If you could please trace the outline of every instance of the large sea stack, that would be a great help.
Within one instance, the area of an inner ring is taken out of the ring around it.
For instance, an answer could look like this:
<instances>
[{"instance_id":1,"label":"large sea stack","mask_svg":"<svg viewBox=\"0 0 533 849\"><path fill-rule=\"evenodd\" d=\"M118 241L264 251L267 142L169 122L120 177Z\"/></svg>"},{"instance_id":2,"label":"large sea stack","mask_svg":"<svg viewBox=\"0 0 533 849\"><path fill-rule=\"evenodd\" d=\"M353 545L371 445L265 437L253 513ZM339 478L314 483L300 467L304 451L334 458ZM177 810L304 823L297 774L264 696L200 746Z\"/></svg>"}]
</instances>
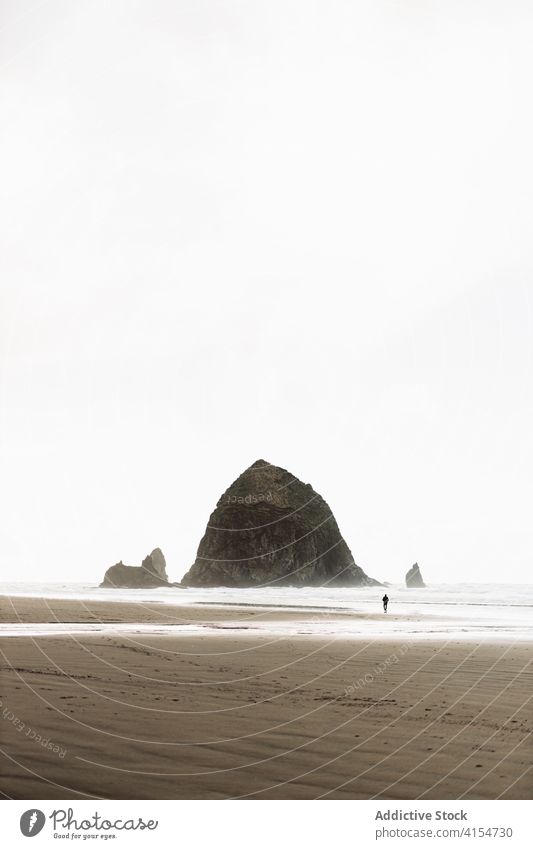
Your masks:
<instances>
[{"instance_id":1,"label":"large sea stack","mask_svg":"<svg viewBox=\"0 0 533 849\"><path fill-rule=\"evenodd\" d=\"M141 588L153 588L165 586L173 586L168 581L165 558L160 548L155 548L142 562L140 567L125 565L122 561L112 566L106 571L101 587Z\"/></svg>"},{"instance_id":2,"label":"large sea stack","mask_svg":"<svg viewBox=\"0 0 533 849\"><path fill-rule=\"evenodd\" d=\"M357 566L328 505L310 484L304 484L287 471L259 459L241 474L221 497L211 516L198 550L195 562L181 582L187 586L228 586L239 587L262 586L357 586L380 585Z\"/></svg>"},{"instance_id":3,"label":"large sea stack","mask_svg":"<svg viewBox=\"0 0 533 849\"><path fill-rule=\"evenodd\" d=\"M422 588L426 587L422 577L418 563L415 563L409 570L406 574L405 580L407 588Z\"/></svg>"}]
</instances>

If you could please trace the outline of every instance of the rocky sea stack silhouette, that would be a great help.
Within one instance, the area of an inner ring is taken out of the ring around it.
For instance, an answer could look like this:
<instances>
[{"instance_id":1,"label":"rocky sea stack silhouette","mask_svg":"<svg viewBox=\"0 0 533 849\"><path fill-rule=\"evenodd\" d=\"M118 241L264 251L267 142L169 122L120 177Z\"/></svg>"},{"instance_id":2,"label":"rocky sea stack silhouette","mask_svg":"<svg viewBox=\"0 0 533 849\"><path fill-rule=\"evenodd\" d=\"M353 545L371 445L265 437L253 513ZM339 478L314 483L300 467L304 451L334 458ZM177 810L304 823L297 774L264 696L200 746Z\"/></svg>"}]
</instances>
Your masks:
<instances>
[{"instance_id":1,"label":"rocky sea stack silhouette","mask_svg":"<svg viewBox=\"0 0 533 849\"><path fill-rule=\"evenodd\" d=\"M406 574L405 581L407 587L412 588L422 588L427 587L423 580L418 563L415 563L409 570Z\"/></svg>"},{"instance_id":2,"label":"rocky sea stack silhouette","mask_svg":"<svg viewBox=\"0 0 533 849\"><path fill-rule=\"evenodd\" d=\"M198 550L195 562L181 582L186 586L228 586L239 587L264 586L357 586L380 585L357 566L328 505L310 484L304 484L287 471L259 459L241 474L221 497L211 516Z\"/></svg>"},{"instance_id":3,"label":"rocky sea stack silhouette","mask_svg":"<svg viewBox=\"0 0 533 849\"><path fill-rule=\"evenodd\" d=\"M112 566L106 572L101 587L143 588L153 588L165 586L177 586L168 581L165 558L160 548L155 548L142 562L141 566L137 567L125 565L122 561Z\"/></svg>"}]
</instances>

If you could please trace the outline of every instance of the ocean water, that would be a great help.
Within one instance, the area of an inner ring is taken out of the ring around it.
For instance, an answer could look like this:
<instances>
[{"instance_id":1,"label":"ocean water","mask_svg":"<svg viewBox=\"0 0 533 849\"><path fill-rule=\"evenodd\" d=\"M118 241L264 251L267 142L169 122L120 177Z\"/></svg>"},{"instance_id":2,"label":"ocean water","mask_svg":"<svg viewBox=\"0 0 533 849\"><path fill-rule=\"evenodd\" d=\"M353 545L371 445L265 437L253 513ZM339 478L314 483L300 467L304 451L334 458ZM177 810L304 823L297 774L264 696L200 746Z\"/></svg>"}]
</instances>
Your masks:
<instances>
[{"instance_id":1,"label":"ocean water","mask_svg":"<svg viewBox=\"0 0 533 849\"><path fill-rule=\"evenodd\" d=\"M238 630L268 634L340 636L405 637L533 639L533 584L442 584L416 590L393 584L385 589L390 600L388 615L382 613L381 598L385 591L383 587L360 588L294 587L237 589L233 588L168 588L150 590L102 589L94 584L60 583L0 583L0 596L12 596L83 600L87 605L96 600L150 602L183 607L184 623L179 625L54 623L45 625L0 625L0 635L109 632L158 633L228 633L234 636ZM278 611L277 621L247 621L243 617L246 606L258 606ZM212 605L234 607L234 620L230 611L224 624L209 622L209 609ZM205 623L188 623L186 608L191 605L206 605ZM290 615L294 610L306 615L291 620ZM338 612L351 613L355 616L335 617Z\"/></svg>"}]
</instances>

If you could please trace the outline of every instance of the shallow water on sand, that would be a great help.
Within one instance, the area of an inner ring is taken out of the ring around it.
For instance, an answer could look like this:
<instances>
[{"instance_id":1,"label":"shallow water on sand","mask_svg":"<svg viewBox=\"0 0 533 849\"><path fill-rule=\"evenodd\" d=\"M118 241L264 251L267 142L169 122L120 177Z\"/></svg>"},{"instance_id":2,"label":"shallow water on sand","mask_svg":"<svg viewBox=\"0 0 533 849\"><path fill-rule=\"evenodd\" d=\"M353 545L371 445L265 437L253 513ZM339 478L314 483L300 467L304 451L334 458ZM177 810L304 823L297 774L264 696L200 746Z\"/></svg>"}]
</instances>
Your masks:
<instances>
[{"instance_id":1,"label":"shallow water on sand","mask_svg":"<svg viewBox=\"0 0 533 849\"><path fill-rule=\"evenodd\" d=\"M232 588L169 588L149 590L103 589L91 584L1 583L0 595L93 601L149 602L183 607L185 620L187 606L206 605L205 622L168 625L142 624L92 624L8 625L0 626L0 634L7 635L127 631L141 633L235 633L240 630L261 635L269 632L279 634L359 636L454 637L490 637L500 639L533 639L533 585L505 584L473 584L435 585L421 590L392 585L385 589L390 599L388 615L382 614L381 597L385 591L383 587L357 588L295 587L238 589ZM257 606L288 613L286 619L245 624L237 618L232 622L230 613L224 625L209 622L209 609L211 605L241 608ZM293 611L305 612L310 615L290 620ZM334 615L340 613L353 613L355 617Z\"/></svg>"}]
</instances>

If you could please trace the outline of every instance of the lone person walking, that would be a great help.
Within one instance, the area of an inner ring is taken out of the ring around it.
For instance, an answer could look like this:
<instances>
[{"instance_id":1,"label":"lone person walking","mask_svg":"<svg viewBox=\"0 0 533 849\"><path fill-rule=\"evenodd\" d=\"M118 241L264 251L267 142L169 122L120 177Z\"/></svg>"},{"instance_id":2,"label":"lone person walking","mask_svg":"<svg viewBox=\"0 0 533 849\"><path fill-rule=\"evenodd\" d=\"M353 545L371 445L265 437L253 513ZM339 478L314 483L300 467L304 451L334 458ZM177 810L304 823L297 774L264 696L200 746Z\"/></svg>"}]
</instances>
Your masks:
<instances>
[{"instance_id":1,"label":"lone person walking","mask_svg":"<svg viewBox=\"0 0 533 849\"><path fill-rule=\"evenodd\" d=\"M387 595L388 594L385 594L382 599L384 612L387 613L387 608L389 599Z\"/></svg>"}]
</instances>

